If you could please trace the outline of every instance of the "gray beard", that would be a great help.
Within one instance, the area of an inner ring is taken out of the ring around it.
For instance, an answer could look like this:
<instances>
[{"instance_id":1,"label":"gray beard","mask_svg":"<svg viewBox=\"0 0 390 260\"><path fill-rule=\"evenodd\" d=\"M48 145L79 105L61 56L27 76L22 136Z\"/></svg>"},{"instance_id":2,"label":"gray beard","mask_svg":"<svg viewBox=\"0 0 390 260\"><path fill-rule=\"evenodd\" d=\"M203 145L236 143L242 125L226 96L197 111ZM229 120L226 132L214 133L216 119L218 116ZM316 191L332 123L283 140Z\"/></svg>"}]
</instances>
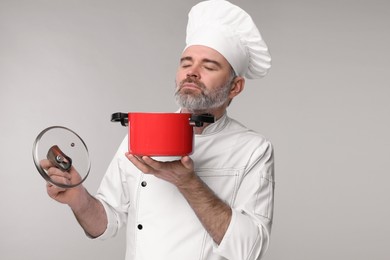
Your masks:
<instances>
[{"instance_id":1,"label":"gray beard","mask_svg":"<svg viewBox=\"0 0 390 260\"><path fill-rule=\"evenodd\" d=\"M176 83L175 99L177 104L182 108L184 108L191 112L202 112L206 111L220 107L226 103L231 89L232 82L229 78L228 82L214 92L209 91L204 84L200 82L195 82L201 90L201 93L195 94L191 91L182 91L181 89L182 81L179 85Z\"/></svg>"}]
</instances>

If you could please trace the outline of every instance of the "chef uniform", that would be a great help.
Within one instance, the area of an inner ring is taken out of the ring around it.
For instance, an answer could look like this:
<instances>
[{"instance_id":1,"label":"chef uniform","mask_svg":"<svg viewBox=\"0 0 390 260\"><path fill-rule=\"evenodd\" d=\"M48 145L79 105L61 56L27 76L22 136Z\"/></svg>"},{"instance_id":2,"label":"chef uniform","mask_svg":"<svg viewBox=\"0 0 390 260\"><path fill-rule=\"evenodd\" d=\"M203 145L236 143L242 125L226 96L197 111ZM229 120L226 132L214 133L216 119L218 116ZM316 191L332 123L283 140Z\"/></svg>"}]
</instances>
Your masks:
<instances>
[{"instance_id":1,"label":"chef uniform","mask_svg":"<svg viewBox=\"0 0 390 260\"><path fill-rule=\"evenodd\" d=\"M128 150L128 137L126 136L108 168L96 196L102 203L107 214L108 220L107 230L98 238L105 239L116 235L121 227L125 225L127 232L127 244L126 260L186 260L259 259L266 251L269 244L273 213L274 187L274 165L272 144L263 136L247 128L237 121L224 114L220 119L206 127L202 133L194 136L194 152L190 156L194 162L195 172L210 189L232 209L232 217L228 228L220 244L216 244L204 228L183 196L173 184L148 174L143 174L124 155ZM267 48L250 16L240 8L224 0L212 0L199 3L190 10L187 31L187 47L193 45L204 45L219 51L231 64L237 75L253 78L258 78L265 75L270 66L270 58ZM169 157L157 157L157 161L173 160Z\"/></svg>"}]
</instances>

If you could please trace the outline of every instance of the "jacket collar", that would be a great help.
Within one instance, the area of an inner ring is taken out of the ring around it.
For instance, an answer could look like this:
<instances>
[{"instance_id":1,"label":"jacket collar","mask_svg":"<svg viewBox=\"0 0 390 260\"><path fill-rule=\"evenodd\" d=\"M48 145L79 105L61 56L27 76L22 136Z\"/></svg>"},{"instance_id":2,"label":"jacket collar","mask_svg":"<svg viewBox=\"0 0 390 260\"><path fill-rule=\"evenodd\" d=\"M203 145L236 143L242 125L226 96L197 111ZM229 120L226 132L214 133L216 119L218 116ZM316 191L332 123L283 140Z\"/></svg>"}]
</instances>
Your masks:
<instances>
[{"instance_id":1,"label":"jacket collar","mask_svg":"<svg viewBox=\"0 0 390 260\"><path fill-rule=\"evenodd\" d=\"M225 127L228 122L227 112L223 116L213 123L210 124L204 128L203 132L199 136L214 134L220 131Z\"/></svg>"}]
</instances>

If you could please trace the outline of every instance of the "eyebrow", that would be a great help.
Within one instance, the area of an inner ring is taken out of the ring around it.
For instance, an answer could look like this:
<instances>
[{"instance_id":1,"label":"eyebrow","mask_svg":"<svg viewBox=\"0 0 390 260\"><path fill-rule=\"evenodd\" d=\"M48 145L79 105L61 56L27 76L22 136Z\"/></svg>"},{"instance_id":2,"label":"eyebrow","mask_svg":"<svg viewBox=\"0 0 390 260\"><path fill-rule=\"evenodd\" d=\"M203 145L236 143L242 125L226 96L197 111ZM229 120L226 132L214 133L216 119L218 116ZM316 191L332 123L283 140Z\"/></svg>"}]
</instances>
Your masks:
<instances>
[{"instance_id":1,"label":"eyebrow","mask_svg":"<svg viewBox=\"0 0 390 260\"><path fill-rule=\"evenodd\" d=\"M220 64L218 61L205 58L206 59L202 59L202 63L211 63L217 66L217 67L222 68L221 62ZM180 62L187 61L193 61L193 58L190 56L185 56L180 59Z\"/></svg>"}]
</instances>

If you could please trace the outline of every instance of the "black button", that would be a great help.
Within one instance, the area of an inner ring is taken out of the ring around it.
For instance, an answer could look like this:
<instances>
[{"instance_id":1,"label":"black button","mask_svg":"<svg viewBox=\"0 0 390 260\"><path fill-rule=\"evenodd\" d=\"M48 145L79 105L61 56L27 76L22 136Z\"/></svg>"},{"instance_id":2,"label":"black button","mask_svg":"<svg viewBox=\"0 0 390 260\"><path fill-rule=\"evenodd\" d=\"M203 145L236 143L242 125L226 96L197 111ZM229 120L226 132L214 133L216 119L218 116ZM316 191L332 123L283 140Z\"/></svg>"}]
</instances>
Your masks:
<instances>
[{"instance_id":1,"label":"black button","mask_svg":"<svg viewBox=\"0 0 390 260\"><path fill-rule=\"evenodd\" d=\"M143 226L140 224L137 226L139 230L142 230Z\"/></svg>"},{"instance_id":2,"label":"black button","mask_svg":"<svg viewBox=\"0 0 390 260\"><path fill-rule=\"evenodd\" d=\"M147 186L147 182L146 181L142 181L141 184L142 187L146 187Z\"/></svg>"}]
</instances>

